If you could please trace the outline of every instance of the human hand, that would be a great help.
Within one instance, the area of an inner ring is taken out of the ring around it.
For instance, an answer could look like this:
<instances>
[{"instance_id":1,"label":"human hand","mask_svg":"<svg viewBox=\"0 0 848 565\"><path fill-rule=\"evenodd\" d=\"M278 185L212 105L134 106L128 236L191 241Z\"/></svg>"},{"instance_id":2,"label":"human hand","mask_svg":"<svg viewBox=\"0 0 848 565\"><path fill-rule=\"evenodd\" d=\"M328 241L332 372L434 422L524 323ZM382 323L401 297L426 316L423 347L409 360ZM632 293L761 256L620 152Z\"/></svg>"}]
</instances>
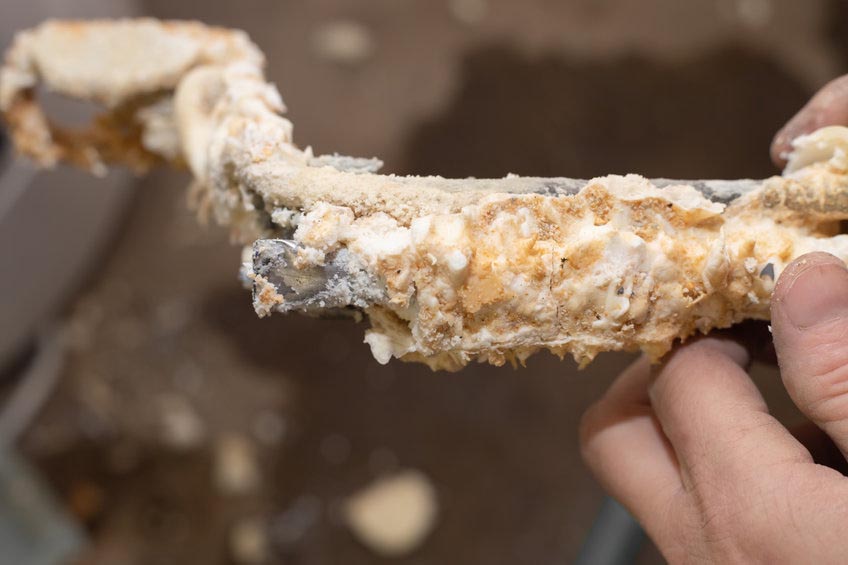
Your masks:
<instances>
[{"instance_id":1,"label":"human hand","mask_svg":"<svg viewBox=\"0 0 848 565\"><path fill-rule=\"evenodd\" d=\"M821 89L811 99L776 135L771 145L771 158L778 167L783 168L786 164L786 157L791 150L791 141L797 137L814 131L822 127L833 125L839 125L848 126L848 74L830 82Z\"/></svg>"},{"instance_id":2,"label":"human hand","mask_svg":"<svg viewBox=\"0 0 848 565\"><path fill-rule=\"evenodd\" d=\"M678 348L661 366L652 367L642 358L622 373L604 396L583 417L580 435L584 459L607 491L624 504L641 523L669 562L742 562L843 563L848 555L848 477L829 467L817 464L806 447L770 414L764 400L744 369L750 360L745 349L735 342L709 337ZM772 327L782 380L797 407L833 440L843 459L848 452L848 271L840 260L826 253L813 253L796 260L781 274L772 299Z\"/></svg>"}]
</instances>

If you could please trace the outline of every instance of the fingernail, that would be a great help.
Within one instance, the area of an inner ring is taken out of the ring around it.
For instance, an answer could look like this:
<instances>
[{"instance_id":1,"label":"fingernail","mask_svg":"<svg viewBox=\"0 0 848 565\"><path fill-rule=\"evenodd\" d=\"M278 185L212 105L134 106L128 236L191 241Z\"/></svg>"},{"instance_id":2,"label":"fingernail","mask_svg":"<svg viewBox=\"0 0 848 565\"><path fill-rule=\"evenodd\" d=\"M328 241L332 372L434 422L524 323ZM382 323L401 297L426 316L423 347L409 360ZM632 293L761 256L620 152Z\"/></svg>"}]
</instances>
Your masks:
<instances>
[{"instance_id":1,"label":"fingernail","mask_svg":"<svg viewBox=\"0 0 848 565\"><path fill-rule=\"evenodd\" d=\"M843 263L832 257L824 260L819 258L807 260L806 264L802 263L797 266L798 270L788 283L788 287L784 295L782 306L791 323L797 328L802 330L840 317L848 317L848 271Z\"/></svg>"}]
</instances>

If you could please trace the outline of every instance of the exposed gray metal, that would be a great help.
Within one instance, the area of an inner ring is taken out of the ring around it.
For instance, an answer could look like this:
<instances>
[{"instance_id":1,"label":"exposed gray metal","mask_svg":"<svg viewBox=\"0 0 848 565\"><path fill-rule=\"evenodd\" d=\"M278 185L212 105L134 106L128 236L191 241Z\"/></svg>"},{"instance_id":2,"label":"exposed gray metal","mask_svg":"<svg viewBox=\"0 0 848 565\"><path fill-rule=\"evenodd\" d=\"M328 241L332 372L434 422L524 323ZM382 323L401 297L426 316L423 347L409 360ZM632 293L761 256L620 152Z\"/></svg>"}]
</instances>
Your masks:
<instances>
[{"instance_id":1,"label":"exposed gray metal","mask_svg":"<svg viewBox=\"0 0 848 565\"><path fill-rule=\"evenodd\" d=\"M651 183L660 188L677 185L690 185L700 192L707 198L712 201L726 204L745 194L750 192L762 185L762 180L745 179L737 180L683 180L659 178L650 180ZM584 179L556 178L538 179L533 179L538 181L538 188L531 192L551 196L569 196L578 194L591 181Z\"/></svg>"},{"instance_id":2,"label":"exposed gray metal","mask_svg":"<svg viewBox=\"0 0 848 565\"><path fill-rule=\"evenodd\" d=\"M310 159L308 164L311 166L331 166L341 171L359 173L377 173L383 166L383 161L377 158L366 158L354 157L336 154L330 155L321 155Z\"/></svg>"},{"instance_id":3,"label":"exposed gray metal","mask_svg":"<svg viewBox=\"0 0 848 565\"><path fill-rule=\"evenodd\" d=\"M349 307L363 308L386 299L383 284L363 269L346 249L342 249L328 257L323 267L296 268L295 262L300 246L295 242L283 239L256 240L253 247L253 272L268 281L285 300L274 309L282 313L296 311L309 313ZM254 293L258 292L258 285L254 285Z\"/></svg>"}]
</instances>

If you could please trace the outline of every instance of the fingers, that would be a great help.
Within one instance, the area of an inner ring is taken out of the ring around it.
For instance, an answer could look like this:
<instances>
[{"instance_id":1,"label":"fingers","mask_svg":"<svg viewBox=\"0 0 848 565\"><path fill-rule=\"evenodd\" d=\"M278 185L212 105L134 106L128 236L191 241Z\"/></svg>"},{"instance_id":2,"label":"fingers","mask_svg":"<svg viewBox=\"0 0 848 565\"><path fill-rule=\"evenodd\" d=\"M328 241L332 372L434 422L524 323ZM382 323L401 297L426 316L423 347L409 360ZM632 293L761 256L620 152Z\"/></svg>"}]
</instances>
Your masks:
<instances>
[{"instance_id":1,"label":"fingers","mask_svg":"<svg viewBox=\"0 0 848 565\"><path fill-rule=\"evenodd\" d=\"M639 520L654 539L662 538L675 497L682 489L676 462L671 449L652 413L647 393L650 377L650 367L647 359L642 358L625 370L605 395L587 411L581 422L580 431L581 447L584 459L606 490L624 505Z\"/></svg>"},{"instance_id":2,"label":"fingers","mask_svg":"<svg viewBox=\"0 0 848 565\"><path fill-rule=\"evenodd\" d=\"M733 342L711 338L705 338L678 349L659 370L650 392L654 409L664 432L673 446L681 467L683 481L686 486L724 484L735 478L750 477L772 464L810 460L809 453L769 413L761 395L743 368L748 363L748 355L743 347Z\"/></svg>"},{"instance_id":3,"label":"fingers","mask_svg":"<svg viewBox=\"0 0 848 565\"><path fill-rule=\"evenodd\" d=\"M792 150L791 141L799 136L829 125L848 125L848 74L832 81L825 86L776 134L771 147L771 156L774 163L781 168L785 167L787 154Z\"/></svg>"},{"instance_id":4,"label":"fingers","mask_svg":"<svg viewBox=\"0 0 848 565\"><path fill-rule=\"evenodd\" d=\"M813 253L801 257L788 266L780 277L774 292L772 303L772 324L776 350L783 380L788 392L800 410L829 435L844 454L848 454L848 271L842 261L826 253Z\"/></svg>"},{"instance_id":5,"label":"fingers","mask_svg":"<svg viewBox=\"0 0 848 565\"><path fill-rule=\"evenodd\" d=\"M768 323L762 320L746 320L726 329L713 331L710 335L714 337L727 338L745 347L752 361L758 361L765 364L776 365L777 361L771 332Z\"/></svg>"},{"instance_id":6,"label":"fingers","mask_svg":"<svg viewBox=\"0 0 848 565\"><path fill-rule=\"evenodd\" d=\"M660 367L653 370L643 358L622 374L604 397L587 412L581 423L581 446L584 458L603 486L635 515L660 548L670 553L676 547L688 552L685 533L703 528L712 518L719 517L716 535L722 535L722 517L735 516L744 524L760 522L738 517L764 496L762 477L779 466L813 463L810 454L788 431L769 415L763 399L743 368L750 361L746 350L735 342L706 337L680 348ZM752 500L745 499L750 490L756 494Z\"/></svg>"},{"instance_id":7,"label":"fingers","mask_svg":"<svg viewBox=\"0 0 848 565\"><path fill-rule=\"evenodd\" d=\"M816 425L808 421L791 429L791 433L810 453L815 463L828 467L837 471L844 475L848 473L848 462L831 438L826 434Z\"/></svg>"}]
</instances>

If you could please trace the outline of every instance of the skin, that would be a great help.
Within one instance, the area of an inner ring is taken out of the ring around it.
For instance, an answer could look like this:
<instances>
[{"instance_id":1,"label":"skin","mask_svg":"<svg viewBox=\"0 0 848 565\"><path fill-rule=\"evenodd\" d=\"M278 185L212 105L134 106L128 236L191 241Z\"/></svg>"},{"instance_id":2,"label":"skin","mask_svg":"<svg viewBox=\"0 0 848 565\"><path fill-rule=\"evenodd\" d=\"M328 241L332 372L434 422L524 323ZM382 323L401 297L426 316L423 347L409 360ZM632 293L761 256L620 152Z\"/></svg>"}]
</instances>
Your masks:
<instances>
[{"instance_id":1,"label":"skin","mask_svg":"<svg viewBox=\"0 0 848 565\"><path fill-rule=\"evenodd\" d=\"M792 149L791 144L792 140L799 136L829 125L843 125L848 126L848 74L831 81L815 94L805 106L776 134L770 150L772 161L781 169L786 165L786 156Z\"/></svg>"},{"instance_id":2,"label":"skin","mask_svg":"<svg viewBox=\"0 0 848 565\"><path fill-rule=\"evenodd\" d=\"M763 398L746 371L752 356L747 348L726 337L706 337L675 349L659 366L651 366L644 358L637 361L621 374L602 398L586 411L579 431L583 458L604 488L636 517L670 563L844 563L848 552L848 478L844 474L848 452L848 268L838 259L822 252L801 257L784 270L775 288L771 311L774 347L783 382L790 396L810 423L792 432L771 416ZM848 76L827 84L777 135L771 152L777 163L793 137L825 125L848 124Z\"/></svg>"}]
</instances>

